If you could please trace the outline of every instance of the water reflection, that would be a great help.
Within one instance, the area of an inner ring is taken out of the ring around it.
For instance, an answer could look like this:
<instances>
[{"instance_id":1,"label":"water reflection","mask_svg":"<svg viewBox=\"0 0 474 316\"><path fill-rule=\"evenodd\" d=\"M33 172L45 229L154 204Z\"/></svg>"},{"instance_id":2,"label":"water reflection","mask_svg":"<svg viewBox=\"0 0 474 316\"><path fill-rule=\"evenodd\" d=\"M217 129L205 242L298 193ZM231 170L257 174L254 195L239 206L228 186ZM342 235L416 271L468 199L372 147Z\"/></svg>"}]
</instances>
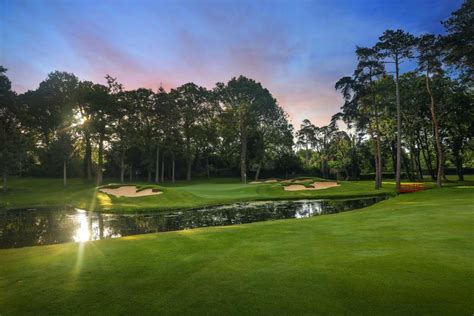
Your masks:
<instances>
[{"instance_id":1,"label":"water reflection","mask_svg":"<svg viewBox=\"0 0 474 316\"><path fill-rule=\"evenodd\" d=\"M77 211L76 222L78 222L79 227L78 228L73 236L73 241L78 242L86 241L90 240L90 232L94 227L92 226L92 222L88 220L89 218L86 213L86 211L78 209Z\"/></svg>"},{"instance_id":2,"label":"water reflection","mask_svg":"<svg viewBox=\"0 0 474 316\"><path fill-rule=\"evenodd\" d=\"M74 241L79 242L148 233L189 229L197 227L231 225L260 221L290 218L304 218L319 215L342 212L371 205L383 199L382 197L333 201L317 200L275 201L242 203L191 210L163 212L146 214L102 214L69 207L55 208L28 209L0 211L0 248L7 248L62 243Z\"/></svg>"}]
</instances>

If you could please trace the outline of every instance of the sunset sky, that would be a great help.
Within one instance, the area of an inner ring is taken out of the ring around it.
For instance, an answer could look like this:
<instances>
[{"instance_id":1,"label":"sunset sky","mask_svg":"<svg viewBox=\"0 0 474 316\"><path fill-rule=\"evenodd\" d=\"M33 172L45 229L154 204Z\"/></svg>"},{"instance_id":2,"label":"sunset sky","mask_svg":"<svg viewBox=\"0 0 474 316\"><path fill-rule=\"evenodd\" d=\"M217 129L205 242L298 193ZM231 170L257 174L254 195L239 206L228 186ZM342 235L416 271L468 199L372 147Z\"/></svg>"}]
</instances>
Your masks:
<instances>
[{"instance_id":1,"label":"sunset sky","mask_svg":"<svg viewBox=\"0 0 474 316\"><path fill-rule=\"evenodd\" d=\"M131 1L38 1L0 0L0 63L9 69L7 73L13 84L13 89L19 93L36 88L49 72L56 70L72 72L81 79L104 83L106 73L116 77L128 89L143 87L157 89L162 84L167 90L190 81L211 89L217 81L226 81L241 74L261 82L277 99L279 103L289 114L292 121L297 127L303 119L309 118L317 125L327 125L332 114L337 112L342 102L340 95L334 89L334 84L340 77L351 74L356 62L354 54L355 46L373 45L384 30L390 28L402 28L416 35L425 32L443 32L441 22L461 5L462 0L406 0L380 1L376 0L266 1Z\"/></svg>"}]
</instances>

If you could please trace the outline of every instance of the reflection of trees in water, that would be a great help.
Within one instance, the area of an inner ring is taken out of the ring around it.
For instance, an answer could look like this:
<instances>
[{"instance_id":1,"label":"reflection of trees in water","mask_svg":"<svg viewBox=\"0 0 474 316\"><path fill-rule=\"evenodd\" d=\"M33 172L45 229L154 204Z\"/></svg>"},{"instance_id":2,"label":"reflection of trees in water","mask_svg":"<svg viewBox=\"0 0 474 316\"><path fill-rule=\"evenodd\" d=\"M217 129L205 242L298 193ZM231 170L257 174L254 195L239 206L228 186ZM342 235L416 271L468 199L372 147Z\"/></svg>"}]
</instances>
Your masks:
<instances>
[{"instance_id":1,"label":"reflection of trees in water","mask_svg":"<svg viewBox=\"0 0 474 316\"><path fill-rule=\"evenodd\" d=\"M22 210L6 211L0 215L0 245L4 248L58 243L62 243L72 241L71 237L74 230L75 226L72 222L67 220L69 211L64 209L50 209L46 211L38 210Z\"/></svg>"},{"instance_id":2,"label":"reflection of trees in water","mask_svg":"<svg viewBox=\"0 0 474 316\"><path fill-rule=\"evenodd\" d=\"M340 212L357 209L369 206L386 198L383 197L377 197L375 198L367 198L348 200L333 200L323 201L323 207L327 213L335 213Z\"/></svg>"},{"instance_id":3,"label":"reflection of trees in water","mask_svg":"<svg viewBox=\"0 0 474 316\"><path fill-rule=\"evenodd\" d=\"M102 239L104 238L104 223L102 214L98 213L100 214L97 214L98 218L98 220L99 226L98 224L99 230L99 238Z\"/></svg>"},{"instance_id":4,"label":"reflection of trees in water","mask_svg":"<svg viewBox=\"0 0 474 316\"><path fill-rule=\"evenodd\" d=\"M179 230L207 226L216 226L229 225L285 218L299 218L344 211L364 207L375 203L384 198L369 198L354 200L317 201L315 200L238 203L231 205L212 207L197 210L179 211L164 213L124 215L94 213L68 208L37 210L14 210L0 213L0 248L5 248L79 241L119 237L138 234Z\"/></svg>"}]
</instances>

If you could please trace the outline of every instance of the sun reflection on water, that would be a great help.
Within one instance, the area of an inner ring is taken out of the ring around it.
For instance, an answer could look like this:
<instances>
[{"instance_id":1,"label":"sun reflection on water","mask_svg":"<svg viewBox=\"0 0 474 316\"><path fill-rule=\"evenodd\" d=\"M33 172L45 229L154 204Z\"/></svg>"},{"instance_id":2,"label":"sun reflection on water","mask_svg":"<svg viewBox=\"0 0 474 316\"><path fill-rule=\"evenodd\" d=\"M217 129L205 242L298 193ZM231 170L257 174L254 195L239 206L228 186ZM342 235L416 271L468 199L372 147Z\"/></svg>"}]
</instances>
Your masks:
<instances>
[{"instance_id":1,"label":"sun reflection on water","mask_svg":"<svg viewBox=\"0 0 474 316\"><path fill-rule=\"evenodd\" d=\"M89 228L89 223L87 213L85 210L77 209L77 217L76 217L79 224L79 226L74 235L73 238L75 242L82 242L90 240L91 236L91 234Z\"/></svg>"},{"instance_id":2,"label":"sun reflection on water","mask_svg":"<svg viewBox=\"0 0 474 316\"><path fill-rule=\"evenodd\" d=\"M112 227L108 227L103 225L103 219L102 215L93 214L84 210L80 209L76 209L76 213L75 218L77 224L77 228L74 232L72 239L76 242L84 242L93 240L97 240L105 238L117 238L123 236L118 232L114 232ZM102 219L102 225L100 224Z\"/></svg>"}]
</instances>

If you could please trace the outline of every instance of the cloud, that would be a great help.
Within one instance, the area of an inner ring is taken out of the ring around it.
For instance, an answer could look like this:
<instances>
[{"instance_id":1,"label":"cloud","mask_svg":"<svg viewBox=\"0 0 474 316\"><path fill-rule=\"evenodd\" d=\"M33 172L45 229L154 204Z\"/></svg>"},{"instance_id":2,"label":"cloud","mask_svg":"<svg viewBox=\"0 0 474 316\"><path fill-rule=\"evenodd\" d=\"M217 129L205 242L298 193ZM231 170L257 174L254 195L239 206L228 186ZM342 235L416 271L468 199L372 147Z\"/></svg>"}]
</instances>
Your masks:
<instances>
[{"instance_id":1,"label":"cloud","mask_svg":"<svg viewBox=\"0 0 474 316\"><path fill-rule=\"evenodd\" d=\"M104 83L106 73L116 77L128 89L143 87L155 89L162 85L166 90L191 81L211 89L218 82L225 82L235 76L244 75L260 82L276 97L279 103L289 114L294 125L298 126L303 119L310 118L317 126L328 124L331 116L339 110L343 98L334 89L334 83L341 77L352 73L355 62L354 51L355 45L373 45L382 31L389 27L419 27L416 21L438 20L447 4L437 4L435 12L407 10L408 2L397 4L383 4L370 0L364 2L347 0L331 2L291 1L218 1L212 0L190 1L134 2L118 0L111 2L42 2L32 1L7 3L9 18L1 23L7 34L2 54L16 90L20 92L37 87L49 71L58 70L73 72L81 79ZM423 3L414 6L425 7Z\"/></svg>"}]
</instances>

